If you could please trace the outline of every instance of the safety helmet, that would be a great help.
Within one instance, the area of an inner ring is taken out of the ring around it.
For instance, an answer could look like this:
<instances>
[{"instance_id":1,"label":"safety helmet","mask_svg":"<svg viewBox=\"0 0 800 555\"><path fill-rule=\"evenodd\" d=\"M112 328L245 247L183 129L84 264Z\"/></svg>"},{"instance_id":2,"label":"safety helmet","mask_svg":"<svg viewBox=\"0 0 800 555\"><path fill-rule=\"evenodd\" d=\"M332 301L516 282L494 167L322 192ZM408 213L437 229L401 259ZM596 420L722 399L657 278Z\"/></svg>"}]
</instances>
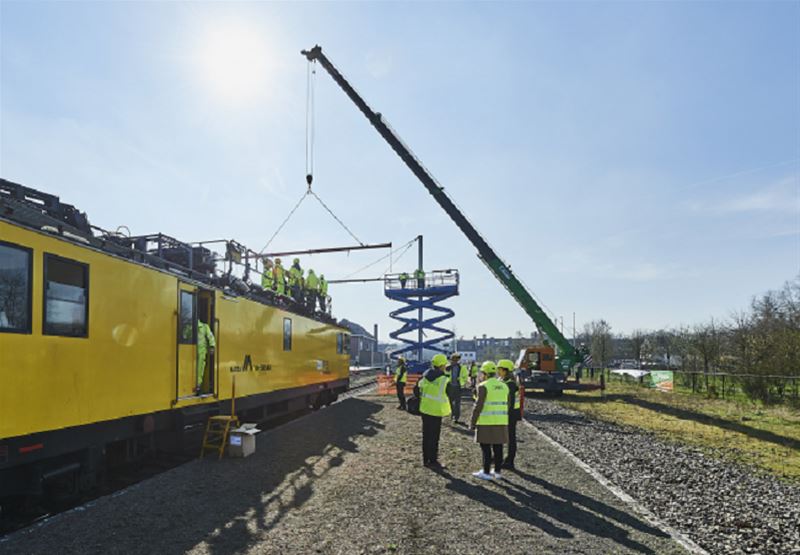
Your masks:
<instances>
[{"instance_id":1,"label":"safety helmet","mask_svg":"<svg viewBox=\"0 0 800 555\"><path fill-rule=\"evenodd\" d=\"M432 366L435 367L446 366L448 361L447 360L446 356L440 353L435 355L432 359Z\"/></svg>"},{"instance_id":2,"label":"safety helmet","mask_svg":"<svg viewBox=\"0 0 800 555\"><path fill-rule=\"evenodd\" d=\"M461 357L461 355L459 353L455 352L450 355L450 359L460 359Z\"/></svg>"},{"instance_id":3,"label":"safety helmet","mask_svg":"<svg viewBox=\"0 0 800 555\"><path fill-rule=\"evenodd\" d=\"M491 361L485 361L481 366L481 372L486 373L484 374L491 375L496 374L497 369L495 363Z\"/></svg>"},{"instance_id":4,"label":"safety helmet","mask_svg":"<svg viewBox=\"0 0 800 555\"><path fill-rule=\"evenodd\" d=\"M402 356L398 356L397 360L399 361L397 362L404 362L406 361L405 357L401 355Z\"/></svg>"},{"instance_id":5,"label":"safety helmet","mask_svg":"<svg viewBox=\"0 0 800 555\"><path fill-rule=\"evenodd\" d=\"M509 372L513 372L514 368L514 364L511 360L507 359L502 359L497 362L497 368L501 368L505 369Z\"/></svg>"}]
</instances>

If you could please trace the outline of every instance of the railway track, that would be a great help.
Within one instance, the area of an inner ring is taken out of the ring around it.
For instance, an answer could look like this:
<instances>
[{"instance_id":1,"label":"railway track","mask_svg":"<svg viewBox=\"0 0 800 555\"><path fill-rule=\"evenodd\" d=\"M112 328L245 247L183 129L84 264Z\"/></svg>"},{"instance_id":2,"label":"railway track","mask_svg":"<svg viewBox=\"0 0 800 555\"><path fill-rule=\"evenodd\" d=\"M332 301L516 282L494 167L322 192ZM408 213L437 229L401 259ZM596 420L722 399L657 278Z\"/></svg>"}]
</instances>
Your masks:
<instances>
[{"instance_id":1,"label":"railway track","mask_svg":"<svg viewBox=\"0 0 800 555\"><path fill-rule=\"evenodd\" d=\"M4 513L0 513L0 545L3 538L42 522L59 514L78 508L104 496L114 495L145 480L195 459L194 455L181 455L160 453L158 454L108 471L104 485L92 494L64 500L45 499L34 505L21 503L19 507L14 507ZM377 376L381 373L381 369L371 368L351 371L351 382L348 391L341 395L331 405L365 393L377 384ZM305 410L299 411L259 424L263 431L277 428L313 412L310 408Z\"/></svg>"}]
</instances>

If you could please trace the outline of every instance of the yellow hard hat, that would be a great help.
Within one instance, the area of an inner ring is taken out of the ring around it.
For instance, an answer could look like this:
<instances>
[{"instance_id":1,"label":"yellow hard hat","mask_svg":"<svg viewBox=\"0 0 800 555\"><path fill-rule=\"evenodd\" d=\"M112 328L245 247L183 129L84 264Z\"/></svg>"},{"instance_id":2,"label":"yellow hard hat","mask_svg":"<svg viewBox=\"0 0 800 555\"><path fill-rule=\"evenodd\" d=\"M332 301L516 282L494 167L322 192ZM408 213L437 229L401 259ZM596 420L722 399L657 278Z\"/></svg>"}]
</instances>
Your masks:
<instances>
[{"instance_id":1,"label":"yellow hard hat","mask_svg":"<svg viewBox=\"0 0 800 555\"><path fill-rule=\"evenodd\" d=\"M491 361L485 361L481 366L481 371L486 374L489 375L495 374L497 370L495 363Z\"/></svg>"},{"instance_id":2,"label":"yellow hard hat","mask_svg":"<svg viewBox=\"0 0 800 555\"><path fill-rule=\"evenodd\" d=\"M435 355L432 359L432 366L435 367L446 366L448 361L447 362L447 357L443 354L440 353Z\"/></svg>"},{"instance_id":3,"label":"yellow hard hat","mask_svg":"<svg viewBox=\"0 0 800 555\"><path fill-rule=\"evenodd\" d=\"M497 367L505 369L510 372L513 372L514 368L514 364L511 360L507 359L502 359L497 362Z\"/></svg>"}]
</instances>

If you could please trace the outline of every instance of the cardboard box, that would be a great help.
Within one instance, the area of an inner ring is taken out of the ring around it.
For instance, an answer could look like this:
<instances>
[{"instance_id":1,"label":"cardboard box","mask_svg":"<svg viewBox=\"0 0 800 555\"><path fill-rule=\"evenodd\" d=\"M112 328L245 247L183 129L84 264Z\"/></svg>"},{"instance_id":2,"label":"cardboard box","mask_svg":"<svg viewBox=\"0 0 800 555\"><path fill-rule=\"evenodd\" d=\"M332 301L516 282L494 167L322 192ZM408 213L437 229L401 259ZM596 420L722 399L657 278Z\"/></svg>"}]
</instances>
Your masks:
<instances>
[{"instance_id":1,"label":"cardboard box","mask_svg":"<svg viewBox=\"0 0 800 555\"><path fill-rule=\"evenodd\" d=\"M231 430L229 436L228 455L232 457L246 457L254 453L256 448L256 434L261 431L256 428L256 424L244 424L238 428Z\"/></svg>"}]
</instances>

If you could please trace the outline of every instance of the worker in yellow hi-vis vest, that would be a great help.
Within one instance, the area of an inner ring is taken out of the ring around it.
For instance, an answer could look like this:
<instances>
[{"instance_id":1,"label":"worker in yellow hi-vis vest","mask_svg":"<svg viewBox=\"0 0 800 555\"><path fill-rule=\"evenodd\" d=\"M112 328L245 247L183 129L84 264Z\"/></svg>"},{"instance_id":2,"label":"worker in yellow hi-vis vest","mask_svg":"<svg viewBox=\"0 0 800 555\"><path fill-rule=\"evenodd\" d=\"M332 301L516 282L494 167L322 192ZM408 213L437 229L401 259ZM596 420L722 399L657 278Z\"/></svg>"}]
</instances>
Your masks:
<instances>
[{"instance_id":1,"label":"worker in yellow hi-vis vest","mask_svg":"<svg viewBox=\"0 0 800 555\"><path fill-rule=\"evenodd\" d=\"M503 444L508 443L508 418L509 390L507 385L496 376L496 364L491 361L485 361L480 370L486 378L478 385L478 396L472 415L470 429L476 429L476 440L481 446L483 457L483 469L472 474L476 477L485 480L490 480L501 477L501 470L503 454ZM494 461L494 471L489 472Z\"/></svg>"},{"instance_id":2,"label":"worker in yellow hi-vis vest","mask_svg":"<svg viewBox=\"0 0 800 555\"><path fill-rule=\"evenodd\" d=\"M399 403L398 410L407 410L406 403L405 392L404 392L407 381L407 370L405 358L402 356L398 356L397 365L394 375L394 382Z\"/></svg>"},{"instance_id":3,"label":"worker in yellow hi-vis vest","mask_svg":"<svg viewBox=\"0 0 800 555\"><path fill-rule=\"evenodd\" d=\"M275 290L277 294L281 296L285 295L286 287L286 282L285 271L282 265L280 258L276 258L274 263L273 274L275 282Z\"/></svg>"},{"instance_id":4,"label":"worker in yellow hi-vis vest","mask_svg":"<svg viewBox=\"0 0 800 555\"><path fill-rule=\"evenodd\" d=\"M448 389L449 379L444 371L448 361L444 354L436 354L432 360L432 368L427 370L414 388L414 393L420 400L420 411L422 418L422 438L423 462L424 466L436 470L444 468L438 460L438 447L441 428L442 418L449 415L451 411L448 395Z\"/></svg>"},{"instance_id":5,"label":"worker in yellow hi-vis vest","mask_svg":"<svg viewBox=\"0 0 800 555\"><path fill-rule=\"evenodd\" d=\"M199 396L202 392L206 366L208 357L212 360L212 369L215 349L215 339L210 327L200 319L197 324L197 382L195 392Z\"/></svg>"},{"instance_id":6,"label":"worker in yellow hi-vis vest","mask_svg":"<svg viewBox=\"0 0 800 555\"><path fill-rule=\"evenodd\" d=\"M319 280L313 269L309 269L304 285L305 293L306 308L312 315L315 311L317 298L319 294Z\"/></svg>"},{"instance_id":7,"label":"worker in yellow hi-vis vest","mask_svg":"<svg viewBox=\"0 0 800 555\"><path fill-rule=\"evenodd\" d=\"M273 264L269 258L265 258L263 262L264 264L264 269L262 273L261 286L266 291L275 291L275 274Z\"/></svg>"}]
</instances>

